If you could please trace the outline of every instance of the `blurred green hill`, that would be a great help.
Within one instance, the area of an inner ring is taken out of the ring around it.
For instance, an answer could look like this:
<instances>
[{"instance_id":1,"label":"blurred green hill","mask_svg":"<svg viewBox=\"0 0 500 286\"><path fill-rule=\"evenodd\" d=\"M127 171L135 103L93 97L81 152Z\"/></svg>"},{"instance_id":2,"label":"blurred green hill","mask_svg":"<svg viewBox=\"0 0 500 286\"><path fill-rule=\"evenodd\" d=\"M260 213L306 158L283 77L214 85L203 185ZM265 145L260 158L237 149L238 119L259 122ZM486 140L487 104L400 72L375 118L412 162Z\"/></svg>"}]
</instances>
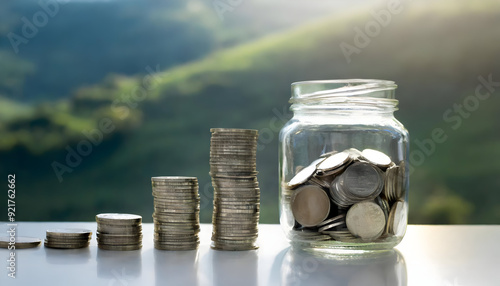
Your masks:
<instances>
[{"instance_id":1,"label":"blurred green hill","mask_svg":"<svg viewBox=\"0 0 500 286\"><path fill-rule=\"evenodd\" d=\"M109 74L135 75L141 73L147 65L158 65L164 69L199 59L219 49L238 45L284 29L300 25L315 17L327 14L332 9L324 9L328 4L317 6L304 3L288 3L286 11L290 13L300 12L301 17L276 16L280 3L273 1L239 8L238 16L226 12L222 22L210 2L201 0L173 0L167 1L145 0L141 1L131 0L95 0L91 1L79 0L50 1L26 0L0 1L0 61L3 65L0 69L0 94L19 101L35 103L67 97L77 88L98 83ZM33 19L41 13L47 16L45 25L34 25L43 21ZM275 14L271 17L263 17L258 21L254 21L253 14L261 15L266 13ZM33 36L26 36L24 32L36 29ZM52 11L49 16L45 10Z\"/></svg>"},{"instance_id":2,"label":"blurred green hill","mask_svg":"<svg viewBox=\"0 0 500 286\"><path fill-rule=\"evenodd\" d=\"M395 114L411 132L412 150L423 150L417 143L430 138L434 128L442 128L447 136L446 142L438 144L412 174L410 186L410 223L498 223L500 219L500 162L500 98L497 90L486 100L479 102L477 109L462 118L461 126L455 130L452 123L443 119L444 114L474 94L480 76L500 82L500 64L496 59L500 37L500 30L492 28L500 26L500 9L494 0L477 3L446 1L432 5L404 2L402 12L392 16L389 24L358 53L352 54L349 64L340 48L341 43L353 44L356 33L354 27L364 28L367 22L375 19L365 8L339 15L287 31L268 35L250 42L210 53L198 60L173 67L154 75L149 74L145 68L156 70L159 64L149 64L142 69L143 73L135 76L109 75L100 83L76 89L70 97L49 103L39 104L19 117L0 117L0 169L2 174L16 172L19 210L19 220L93 220L95 213L108 211L137 213L143 215L145 221L151 221L152 205L150 177L160 175L186 175L199 177L202 202L202 221L209 222L211 214L211 191L208 162L211 126L260 129L258 167L262 196L261 223L276 223L278 219L278 181L277 130L291 115L289 111L290 83L303 80L346 78L370 78L391 79L400 84L397 93L401 109ZM65 164L69 150L76 150L83 140L91 141L83 134L98 128L103 134L102 142L93 146L90 155L82 156L81 163L62 175L60 183L53 169L54 161ZM105 134L100 127L103 119L111 123L115 130ZM2 104L0 114L11 106ZM381 11L386 6L376 6L373 11ZM145 93L139 93L140 87L144 87Z\"/></svg>"}]
</instances>

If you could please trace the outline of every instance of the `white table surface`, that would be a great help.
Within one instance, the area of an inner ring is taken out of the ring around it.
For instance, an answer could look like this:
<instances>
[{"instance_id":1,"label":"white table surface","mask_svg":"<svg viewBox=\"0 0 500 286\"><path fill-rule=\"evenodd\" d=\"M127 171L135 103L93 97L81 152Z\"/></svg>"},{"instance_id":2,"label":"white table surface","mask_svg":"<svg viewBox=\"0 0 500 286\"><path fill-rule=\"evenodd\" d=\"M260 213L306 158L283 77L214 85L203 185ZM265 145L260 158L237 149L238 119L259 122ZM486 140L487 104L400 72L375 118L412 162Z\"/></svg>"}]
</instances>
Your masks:
<instances>
[{"instance_id":1,"label":"white table surface","mask_svg":"<svg viewBox=\"0 0 500 286\"><path fill-rule=\"evenodd\" d=\"M111 286L148 285L229 285L233 286L254 285L433 285L455 286L476 285L500 285L500 226L424 226L410 225L403 241L395 250L373 257L334 258L321 257L290 249L279 225L259 225L259 250L238 252L217 251L210 249L211 224L202 224L200 236L201 243L198 251L182 251L176 252L155 250L153 246L153 224L143 224L143 249L138 251L104 251L97 248L95 237L96 223L18 222L17 236L33 236L44 239L46 228L86 228L95 232L89 248L74 250L49 249L42 246L37 248L16 250L16 279L8 278L7 261L10 251L0 248L0 258L3 262L0 272L0 285L107 285ZM2 223L0 236L6 236L7 224Z\"/></svg>"}]
</instances>

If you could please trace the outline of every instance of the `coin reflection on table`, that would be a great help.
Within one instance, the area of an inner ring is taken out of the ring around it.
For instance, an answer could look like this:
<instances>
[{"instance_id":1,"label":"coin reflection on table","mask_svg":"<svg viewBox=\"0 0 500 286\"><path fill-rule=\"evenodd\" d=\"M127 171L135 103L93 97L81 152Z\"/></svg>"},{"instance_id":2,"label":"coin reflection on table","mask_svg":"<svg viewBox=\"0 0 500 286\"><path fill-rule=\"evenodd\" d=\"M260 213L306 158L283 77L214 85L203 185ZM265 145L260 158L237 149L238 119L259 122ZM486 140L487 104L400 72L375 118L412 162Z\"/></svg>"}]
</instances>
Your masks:
<instances>
[{"instance_id":1,"label":"coin reflection on table","mask_svg":"<svg viewBox=\"0 0 500 286\"><path fill-rule=\"evenodd\" d=\"M156 250L154 251L155 279L155 285L159 286L170 285L190 285L194 286L199 285L198 276L198 250L178 251L171 251L167 252ZM182 272L182 276L178 274Z\"/></svg>"},{"instance_id":2,"label":"coin reflection on table","mask_svg":"<svg viewBox=\"0 0 500 286\"><path fill-rule=\"evenodd\" d=\"M91 252L88 247L75 249L60 249L50 248L44 247L46 262L50 264L61 265L76 265L85 264L89 262L91 258Z\"/></svg>"},{"instance_id":3,"label":"coin reflection on table","mask_svg":"<svg viewBox=\"0 0 500 286\"><path fill-rule=\"evenodd\" d=\"M234 251L230 252L226 251L223 252L219 251L211 251L212 261L213 281L212 285L225 285L248 286L258 285L258 255L256 250L252 250L250 251Z\"/></svg>"},{"instance_id":4,"label":"coin reflection on table","mask_svg":"<svg viewBox=\"0 0 500 286\"><path fill-rule=\"evenodd\" d=\"M97 251L97 276L100 278L105 278L116 279L117 277L121 277L126 280L132 279L141 275L142 268L142 264L141 251Z\"/></svg>"},{"instance_id":5,"label":"coin reflection on table","mask_svg":"<svg viewBox=\"0 0 500 286\"><path fill-rule=\"evenodd\" d=\"M407 272L404 258L400 252L394 249L384 252L371 253L352 256L308 252L290 247L283 260L281 268L281 285L335 285L358 286L364 285L377 286L381 285L407 286Z\"/></svg>"}]
</instances>

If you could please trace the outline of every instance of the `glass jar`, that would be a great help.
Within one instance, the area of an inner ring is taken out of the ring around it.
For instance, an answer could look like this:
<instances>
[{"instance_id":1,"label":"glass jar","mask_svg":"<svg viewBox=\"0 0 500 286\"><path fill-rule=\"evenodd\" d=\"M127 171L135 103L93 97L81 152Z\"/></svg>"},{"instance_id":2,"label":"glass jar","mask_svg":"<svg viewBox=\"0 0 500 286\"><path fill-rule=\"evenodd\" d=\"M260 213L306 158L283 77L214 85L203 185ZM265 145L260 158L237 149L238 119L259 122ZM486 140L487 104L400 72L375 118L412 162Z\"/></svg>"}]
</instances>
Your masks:
<instances>
[{"instance_id":1,"label":"glass jar","mask_svg":"<svg viewBox=\"0 0 500 286\"><path fill-rule=\"evenodd\" d=\"M396 84L391 81L355 79L345 80L311 81L293 83L290 102L294 116L280 131L280 223L292 245L310 249L357 252L391 249L401 241L406 231L408 207L409 172L407 163L409 152L409 133L393 114L397 109L398 102L395 98Z\"/></svg>"}]
</instances>

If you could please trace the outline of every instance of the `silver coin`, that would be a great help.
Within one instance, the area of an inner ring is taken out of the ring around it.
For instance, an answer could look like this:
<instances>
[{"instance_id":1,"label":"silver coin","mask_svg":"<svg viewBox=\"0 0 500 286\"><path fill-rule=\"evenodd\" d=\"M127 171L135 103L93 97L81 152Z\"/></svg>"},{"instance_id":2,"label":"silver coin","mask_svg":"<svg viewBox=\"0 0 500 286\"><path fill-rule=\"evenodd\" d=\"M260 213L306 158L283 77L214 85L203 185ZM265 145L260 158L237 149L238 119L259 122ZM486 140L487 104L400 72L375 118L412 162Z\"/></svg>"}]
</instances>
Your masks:
<instances>
[{"instance_id":1,"label":"silver coin","mask_svg":"<svg viewBox=\"0 0 500 286\"><path fill-rule=\"evenodd\" d=\"M360 239L358 239L354 236L347 230L341 230L337 231L324 231L323 233L330 235L334 240L345 242L355 242Z\"/></svg>"},{"instance_id":2,"label":"silver coin","mask_svg":"<svg viewBox=\"0 0 500 286\"><path fill-rule=\"evenodd\" d=\"M257 225L259 217L257 214L238 212L228 212L222 213L224 212L218 212L217 214L213 215L212 220L219 223L223 224L232 223L241 223L242 227L244 226Z\"/></svg>"},{"instance_id":3,"label":"silver coin","mask_svg":"<svg viewBox=\"0 0 500 286\"><path fill-rule=\"evenodd\" d=\"M11 241L11 237L0 237L0 248L8 248L14 246L15 246L15 249L25 249L38 247L41 243L41 239L32 237L26 237L16 236L14 241Z\"/></svg>"},{"instance_id":4,"label":"silver coin","mask_svg":"<svg viewBox=\"0 0 500 286\"><path fill-rule=\"evenodd\" d=\"M241 145L237 146L212 146L210 150L210 159L219 159L227 157L234 159L245 159L252 160L256 158L257 147L252 145Z\"/></svg>"},{"instance_id":5,"label":"silver coin","mask_svg":"<svg viewBox=\"0 0 500 286\"><path fill-rule=\"evenodd\" d=\"M44 243L44 247L60 249L74 249L85 248L89 246L89 244L88 242L83 244L56 244L45 241Z\"/></svg>"},{"instance_id":6,"label":"silver coin","mask_svg":"<svg viewBox=\"0 0 500 286\"><path fill-rule=\"evenodd\" d=\"M227 142L239 142L244 141L242 142L254 141L259 136L249 135L251 136L244 135L234 134L226 136L221 136L217 134L212 134L211 138L211 142L215 142L213 141L220 142L220 141Z\"/></svg>"},{"instance_id":7,"label":"silver coin","mask_svg":"<svg viewBox=\"0 0 500 286\"><path fill-rule=\"evenodd\" d=\"M142 217L138 215L132 214L109 213L108 213L102 213L104 214L100 214L96 215L96 218L97 222L105 222L114 224L118 224L122 223L123 224L138 223L142 221Z\"/></svg>"},{"instance_id":8,"label":"silver coin","mask_svg":"<svg viewBox=\"0 0 500 286\"><path fill-rule=\"evenodd\" d=\"M396 202L395 202L390 211L388 225L389 225L388 230L389 233L392 234L399 236L403 236L406 230L407 224L407 220L406 216L407 216L406 204L402 201L398 201Z\"/></svg>"},{"instance_id":9,"label":"silver coin","mask_svg":"<svg viewBox=\"0 0 500 286\"><path fill-rule=\"evenodd\" d=\"M209 172L209 173L212 177L213 178L253 178L259 173L256 171L254 172L224 172L226 173Z\"/></svg>"},{"instance_id":10,"label":"silver coin","mask_svg":"<svg viewBox=\"0 0 500 286\"><path fill-rule=\"evenodd\" d=\"M227 150L235 151L248 152L246 153L252 154L256 152L257 151L257 147L256 140L249 141L247 140L235 141L237 140L223 140L225 141L220 140L220 141L213 140L211 141L210 152L212 153L218 151L229 151Z\"/></svg>"},{"instance_id":11,"label":"silver coin","mask_svg":"<svg viewBox=\"0 0 500 286\"><path fill-rule=\"evenodd\" d=\"M344 171L348 164L345 164L337 168L325 171L326 170L317 170L315 175L313 176L319 177L324 180L331 181L333 180L334 176L339 174ZM327 178L327 177L331 177L332 178Z\"/></svg>"},{"instance_id":12,"label":"silver coin","mask_svg":"<svg viewBox=\"0 0 500 286\"><path fill-rule=\"evenodd\" d=\"M65 238L67 237L61 238L47 236L46 239L47 240L50 242L55 243L72 244L79 243L85 243L91 240L89 239L91 238Z\"/></svg>"},{"instance_id":13,"label":"silver coin","mask_svg":"<svg viewBox=\"0 0 500 286\"><path fill-rule=\"evenodd\" d=\"M230 251L240 251L257 250L259 247L255 245L251 244L239 246L233 245L229 245L221 244L213 242L211 246L211 248L215 250Z\"/></svg>"},{"instance_id":14,"label":"silver coin","mask_svg":"<svg viewBox=\"0 0 500 286\"><path fill-rule=\"evenodd\" d=\"M153 177L150 179L154 182L158 181L161 182L197 182L197 177L193 177L175 176L156 176L158 177Z\"/></svg>"},{"instance_id":15,"label":"silver coin","mask_svg":"<svg viewBox=\"0 0 500 286\"><path fill-rule=\"evenodd\" d=\"M365 241L372 241L378 238L384 231L386 224L385 216L383 210L375 203L371 201L365 201L354 204L348 211L346 217L346 222L348 230L354 235L359 237Z\"/></svg>"},{"instance_id":16,"label":"silver coin","mask_svg":"<svg viewBox=\"0 0 500 286\"><path fill-rule=\"evenodd\" d=\"M255 156L257 151L257 146L256 141L252 142L238 143L231 142L217 143L212 141L210 148L210 155L222 154L229 153L234 153L237 155Z\"/></svg>"},{"instance_id":17,"label":"silver coin","mask_svg":"<svg viewBox=\"0 0 500 286\"><path fill-rule=\"evenodd\" d=\"M152 181L152 186L155 187L177 188L191 188L198 187L199 185L197 181Z\"/></svg>"},{"instance_id":18,"label":"silver coin","mask_svg":"<svg viewBox=\"0 0 500 286\"><path fill-rule=\"evenodd\" d=\"M299 230L293 230L291 231L290 232L290 238L293 240L314 241L322 241L331 240L331 236L323 234L315 231Z\"/></svg>"},{"instance_id":19,"label":"silver coin","mask_svg":"<svg viewBox=\"0 0 500 286\"><path fill-rule=\"evenodd\" d=\"M365 149L361 152L361 156L365 159L373 164L374 164L381 167L388 167L391 163L392 162L389 156L379 151L371 149Z\"/></svg>"},{"instance_id":20,"label":"silver coin","mask_svg":"<svg viewBox=\"0 0 500 286\"><path fill-rule=\"evenodd\" d=\"M390 206L388 201L386 199L379 196L375 199L375 203L376 203L380 206L384 213L387 222L389 214L390 210Z\"/></svg>"},{"instance_id":21,"label":"silver coin","mask_svg":"<svg viewBox=\"0 0 500 286\"><path fill-rule=\"evenodd\" d=\"M291 204L292 213L296 221L303 226L309 227L316 226L327 218L330 211L330 201L328 196L324 190L317 186L307 185L297 189L292 197Z\"/></svg>"},{"instance_id":22,"label":"silver coin","mask_svg":"<svg viewBox=\"0 0 500 286\"><path fill-rule=\"evenodd\" d=\"M142 239L138 240L126 239L114 239L100 238L97 241L99 246L100 245L108 245L117 246L134 245L138 245L142 243Z\"/></svg>"},{"instance_id":23,"label":"silver coin","mask_svg":"<svg viewBox=\"0 0 500 286\"><path fill-rule=\"evenodd\" d=\"M345 164L347 164L350 160L350 158L349 153L345 152L341 152L333 154L327 157L320 163L317 166L318 171L326 171L335 169L340 167Z\"/></svg>"},{"instance_id":24,"label":"silver coin","mask_svg":"<svg viewBox=\"0 0 500 286\"><path fill-rule=\"evenodd\" d=\"M243 188L214 188L215 193L216 191L217 196L221 195L221 198L230 198L243 199L248 198L248 199L252 198L256 198L256 199L260 198L260 189L258 188L249 188L251 189Z\"/></svg>"},{"instance_id":25,"label":"silver coin","mask_svg":"<svg viewBox=\"0 0 500 286\"><path fill-rule=\"evenodd\" d=\"M221 225L234 225L238 226L242 228L246 228L253 227L258 225L258 222L259 216L252 216L250 217L246 215L242 215L238 216L237 214L226 215L218 213L217 213L212 216L212 220L214 223L215 221L218 226Z\"/></svg>"},{"instance_id":26,"label":"silver coin","mask_svg":"<svg viewBox=\"0 0 500 286\"><path fill-rule=\"evenodd\" d=\"M332 218L325 220L316 226L322 226L326 225L330 223L342 221L345 221L345 218L346 214L341 214Z\"/></svg>"},{"instance_id":27,"label":"silver coin","mask_svg":"<svg viewBox=\"0 0 500 286\"><path fill-rule=\"evenodd\" d=\"M215 196L214 194L214 199L220 202L225 203L223 202L228 202L232 203L233 202L252 203L256 203L260 201L260 193L259 191L255 191L247 192L241 191L231 192L226 190L222 191L218 190L215 190L216 194Z\"/></svg>"},{"instance_id":28,"label":"silver coin","mask_svg":"<svg viewBox=\"0 0 500 286\"><path fill-rule=\"evenodd\" d=\"M212 128L211 127L210 132L215 133L226 133L228 132L233 133L237 133L254 134L258 134L258 130L250 129L231 128Z\"/></svg>"},{"instance_id":29,"label":"silver coin","mask_svg":"<svg viewBox=\"0 0 500 286\"><path fill-rule=\"evenodd\" d=\"M175 226L171 226L163 224L158 225L158 223L155 223L154 230L159 233L163 233L179 235L192 234L198 234L200 230L199 226L197 227L184 225L184 228Z\"/></svg>"},{"instance_id":30,"label":"silver coin","mask_svg":"<svg viewBox=\"0 0 500 286\"><path fill-rule=\"evenodd\" d=\"M159 244L155 243L154 245L155 249L161 250L172 251L183 251L196 250L198 247L199 243L188 245L176 246Z\"/></svg>"},{"instance_id":31,"label":"silver coin","mask_svg":"<svg viewBox=\"0 0 500 286\"><path fill-rule=\"evenodd\" d=\"M171 192L187 192L185 193L195 192L200 187L197 185L161 185L155 186L153 185L152 187L153 191L162 192L160 191Z\"/></svg>"},{"instance_id":32,"label":"silver coin","mask_svg":"<svg viewBox=\"0 0 500 286\"><path fill-rule=\"evenodd\" d=\"M323 232L327 230L330 230L334 228L339 226L346 225L346 222L344 221L337 221L339 222L334 222L323 226L318 229L319 232Z\"/></svg>"},{"instance_id":33,"label":"silver coin","mask_svg":"<svg viewBox=\"0 0 500 286\"><path fill-rule=\"evenodd\" d=\"M385 174L385 184L383 193L386 198L390 201L394 201L396 196L396 192L395 187L397 176L399 172L399 167L397 166L391 166L386 169Z\"/></svg>"},{"instance_id":34,"label":"silver coin","mask_svg":"<svg viewBox=\"0 0 500 286\"><path fill-rule=\"evenodd\" d=\"M46 231L46 235L49 236L55 236L74 237L88 237L92 235L92 234L91 230L85 229L69 228L65 228L67 229L50 229Z\"/></svg>"},{"instance_id":35,"label":"silver coin","mask_svg":"<svg viewBox=\"0 0 500 286\"><path fill-rule=\"evenodd\" d=\"M328 189L330 187L330 183L328 181L324 180L321 179L323 178L318 178L313 176L313 177L310 178L308 182L315 185Z\"/></svg>"},{"instance_id":36,"label":"silver coin","mask_svg":"<svg viewBox=\"0 0 500 286\"><path fill-rule=\"evenodd\" d=\"M98 248L103 250L118 251L128 251L139 250L142 248L142 244L136 245L110 245L100 244L99 243Z\"/></svg>"},{"instance_id":37,"label":"silver coin","mask_svg":"<svg viewBox=\"0 0 500 286\"><path fill-rule=\"evenodd\" d=\"M349 153L351 160L358 160L361 156L362 158L362 152L355 148L350 148L344 151L345 152Z\"/></svg>"},{"instance_id":38,"label":"silver coin","mask_svg":"<svg viewBox=\"0 0 500 286\"><path fill-rule=\"evenodd\" d=\"M384 181L383 178L382 173L375 167L369 164L358 162L348 167L340 176L340 183L341 187L347 194L347 196L351 195L357 198L370 198L378 196L382 190Z\"/></svg>"},{"instance_id":39,"label":"silver coin","mask_svg":"<svg viewBox=\"0 0 500 286\"><path fill-rule=\"evenodd\" d=\"M311 163L311 164L303 169L297 174L288 182L288 186L293 188L305 183L309 180L312 175L316 172L317 168L316 166L324 160L324 158L319 158Z\"/></svg>"},{"instance_id":40,"label":"silver coin","mask_svg":"<svg viewBox=\"0 0 500 286\"><path fill-rule=\"evenodd\" d=\"M210 170L212 172L222 173L229 174L241 174L254 171L256 169L246 168L248 169L237 168L233 168L229 167L225 168L221 168L211 167Z\"/></svg>"}]
</instances>

